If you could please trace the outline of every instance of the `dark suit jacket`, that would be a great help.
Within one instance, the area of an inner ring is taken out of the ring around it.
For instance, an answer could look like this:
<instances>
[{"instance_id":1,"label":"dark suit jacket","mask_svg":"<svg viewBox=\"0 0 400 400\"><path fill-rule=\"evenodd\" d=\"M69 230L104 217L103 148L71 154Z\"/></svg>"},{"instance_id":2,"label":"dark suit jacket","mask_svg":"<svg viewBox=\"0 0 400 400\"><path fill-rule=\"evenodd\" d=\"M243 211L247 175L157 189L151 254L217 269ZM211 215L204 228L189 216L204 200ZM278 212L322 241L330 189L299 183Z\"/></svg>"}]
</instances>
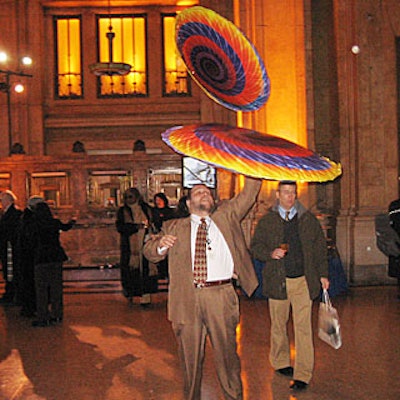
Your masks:
<instances>
[{"instance_id":1,"label":"dark suit jacket","mask_svg":"<svg viewBox=\"0 0 400 400\"><path fill-rule=\"evenodd\" d=\"M400 198L391 202L389 206L389 212L391 224L392 228L400 235ZM400 279L400 257L389 257L388 276Z\"/></svg>"},{"instance_id":2,"label":"dark suit jacket","mask_svg":"<svg viewBox=\"0 0 400 400\"><path fill-rule=\"evenodd\" d=\"M20 227L22 211L16 208L14 204L12 204L3 215L0 220L0 259L3 265L3 268L6 268L7 264L7 241L11 242L13 249L13 262L16 263L16 254L18 251L17 247L18 235L19 227Z\"/></svg>"},{"instance_id":3,"label":"dark suit jacket","mask_svg":"<svg viewBox=\"0 0 400 400\"><path fill-rule=\"evenodd\" d=\"M163 234L173 235L177 237L177 243L168 251L169 263L169 276L170 280L168 306L168 320L178 323L186 323L191 321L194 314L195 298L195 290L208 290L206 289L194 289L191 256L191 217L166 221L163 225L161 233L145 244L144 249L144 255L152 262L156 263L165 257L158 254L157 249L160 239ZM250 296L258 285L258 282L246 244L240 223L254 203L261 186L261 180L246 178L245 186L237 196L230 200L222 202L212 214L211 218L223 235L230 249L234 263L234 272L237 276L239 283L246 293Z\"/></svg>"}]
</instances>

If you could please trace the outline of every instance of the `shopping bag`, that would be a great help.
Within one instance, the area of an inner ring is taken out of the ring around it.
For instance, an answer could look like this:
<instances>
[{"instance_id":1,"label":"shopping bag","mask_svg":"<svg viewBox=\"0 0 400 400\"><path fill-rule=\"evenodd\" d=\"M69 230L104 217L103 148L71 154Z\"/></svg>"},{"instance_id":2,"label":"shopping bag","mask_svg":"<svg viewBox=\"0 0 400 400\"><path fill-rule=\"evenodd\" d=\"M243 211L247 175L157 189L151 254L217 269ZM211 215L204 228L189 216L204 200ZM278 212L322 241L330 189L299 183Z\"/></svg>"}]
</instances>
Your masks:
<instances>
[{"instance_id":1,"label":"shopping bag","mask_svg":"<svg viewBox=\"0 0 400 400\"><path fill-rule=\"evenodd\" d=\"M323 291L322 300L324 300L320 302L318 320L318 337L325 342L331 346L335 349L341 348L342 342L339 319L337 311L332 305L329 296L328 292L325 288Z\"/></svg>"}]
</instances>

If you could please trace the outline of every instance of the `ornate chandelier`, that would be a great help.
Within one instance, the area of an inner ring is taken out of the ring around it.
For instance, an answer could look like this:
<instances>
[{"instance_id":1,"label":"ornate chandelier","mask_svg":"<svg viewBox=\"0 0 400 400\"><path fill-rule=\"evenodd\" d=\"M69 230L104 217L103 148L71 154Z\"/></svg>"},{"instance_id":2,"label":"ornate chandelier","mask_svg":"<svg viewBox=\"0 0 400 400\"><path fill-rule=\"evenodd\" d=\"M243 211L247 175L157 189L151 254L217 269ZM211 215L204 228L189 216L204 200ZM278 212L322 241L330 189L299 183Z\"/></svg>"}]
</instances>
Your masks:
<instances>
[{"instance_id":1,"label":"ornate chandelier","mask_svg":"<svg viewBox=\"0 0 400 400\"><path fill-rule=\"evenodd\" d=\"M113 30L111 19L111 15L110 0L108 4L109 12L109 26L108 28L109 32L105 33L108 41L109 62L100 62L89 65L89 68L92 73L97 76L123 76L128 74L131 70L132 66L129 64L121 62L113 62L113 39L115 38L115 34Z\"/></svg>"}]
</instances>

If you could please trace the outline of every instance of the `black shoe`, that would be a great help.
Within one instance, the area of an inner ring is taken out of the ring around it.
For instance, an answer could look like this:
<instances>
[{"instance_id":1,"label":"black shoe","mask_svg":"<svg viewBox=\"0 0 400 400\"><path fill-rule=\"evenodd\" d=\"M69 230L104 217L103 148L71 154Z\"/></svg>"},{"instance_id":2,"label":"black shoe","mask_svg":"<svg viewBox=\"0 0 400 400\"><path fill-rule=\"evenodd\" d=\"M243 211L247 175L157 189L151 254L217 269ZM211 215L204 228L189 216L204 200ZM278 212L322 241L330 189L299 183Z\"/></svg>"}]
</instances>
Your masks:
<instances>
[{"instance_id":1,"label":"black shoe","mask_svg":"<svg viewBox=\"0 0 400 400\"><path fill-rule=\"evenodd\" d=\"M35 316L35 312L31 310L22 308L20 312L20 316L30 318Z\"/></svg>"},{"instance_id":2,"label":"black shoe","mask_svg":"<svg viewBox=\"0 0 400 400\"><path fill-rule=\"evenodd\" d=\"M63 319L62 317L58 317L56 318L50 318L50 324L54 325L62 323Z\"/></svg>"},{"instance_id":3,"label":"black shoe","mask_svg":"<svg viewBox=\"0 0 400 400\"><path fill-rule=\"evenodd\" d=\"M48 320L36 320L32 321L32 326L35 327L46 327L50 325L50 324Z\"/></svg>"},{"instance_id":4,"label":"black shoe","mask_svg":"<svg viewBox=\"0 0 400 400\"><path fill-rule=\"evenodd\" d=\"M0 304L9 305L13 304L13 299L8 297L3 297L1 298L0 299Z\"/></svg>"},{"instance_id":5,"label":"black shoe","mask_svg":"<svg viewBox=\"0 0 400 400\"><path fill-rule=\"evenodd\" d=\"M306 389L308 385L308 384L302 381L298 380L293 380L290 385L290 389L292 389L296 391L301 391Z\"/></svg>"},{"instance_id":6,"label":"black shoe","mask_svg":"<svg viewBox=\"0 0 400 400\"><path fill-rule=\"evenodd\" d=\"M293 377L293 367L288 366L290 367L281 368L276 370L276 372L282 375L289 377Z\"/></svg>"}]
</instances>

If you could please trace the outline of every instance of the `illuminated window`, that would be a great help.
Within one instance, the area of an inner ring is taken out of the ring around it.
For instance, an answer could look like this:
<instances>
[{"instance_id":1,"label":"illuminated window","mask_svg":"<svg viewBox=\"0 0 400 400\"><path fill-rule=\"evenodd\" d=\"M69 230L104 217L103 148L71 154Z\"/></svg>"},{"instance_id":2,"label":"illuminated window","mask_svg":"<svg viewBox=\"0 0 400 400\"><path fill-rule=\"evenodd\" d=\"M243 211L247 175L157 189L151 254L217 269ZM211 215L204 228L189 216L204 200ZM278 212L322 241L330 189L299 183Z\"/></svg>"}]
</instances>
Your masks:
<instances>
[{"instance_id":1,"label":"illuminated window","mask_svg":"<svg viewBox=\"0 0 400 400\"><path fill-rule=\"evenodd\" d=\"M131 65L130 72L125 76L117 75L109 76L105 75L99 77L99 97L117 97L146 96L148 91L147 86L146 43L146 18L143 14L134 16L113 16L112 18L103 16L98 16L98 21L99 63L106 63L110 62L119 63L125 63ZM106 35L111 31L115 34L112 40L112 53L110 50L110 41Z\"/></svg>"},{"instance_id":2,"label":"illuminated window","mask_svg":"<svg viewBox=\"0 0 400 400\"><path fill-rule=\"evenodd\" d=\"M56 61L55 92L56 98L62 99L83 98L82 87L82 75L81 52L81 21L79 17L55 17L54 22L56 42Z\"/></svg>"},{"instance_id":3,"label":"illuminated window","mask_svg":"<svg viewBox=\"0 0 400 400\"><path fill-rule=\"evenodd\" d=\"M108 170L102 171L98 170L89 172L89 176L86 187L88 205L93 209L98 209L107 208L111 209L119 207L123 204L123 193L134 184L131 171L113 170Z\"/></svg>"},{"instance_id":4,"label":"illuminated window","mask_svg":"<svg viewBox=\"0 0 400 400\"><path fill-rule=\"evenodd\" d=\"M152 202L155 194L160 192L164 193L167 197L169 201L169 206L175 206L177 205L182 193L182 172L181 168L167 168L163 169L151 169L148 171L147 182L147 195L149 202Z\"/></svg>"},{"instance_id":5,"label":"illuminated window","mask_svg":"<svg viewBox=\"0 0 400 400\"><path fill-rule=\"evenodd\" d=\"M11 174L9 173L4 173L0 172L0 192L2 192L6 190L11 190Z\"/></svg>"},{"instance_id":6,"label":"illuminated window","mask_svg":"<svg viewBox=\"0 0 400 400\"><path fill-rule=\"evenodd\" d=\"M36 195L43 197L50 206L57 208L69 207L71 206L70 175L66 172L38 172L30 174L30 185L29 196Z\"/></svg>"},{"instance_id":7,"label":"illuminated window","mask_svg":"<svg viewBox=\"0 0 400 400\"><path fill-rule=\"evenodd\" d=\"M175 40L175 21L176 17L175 14L171 15L166 14L162 16L163 26L163 51L164 61L163 65L164 69L163 73L164 77L163 94L165 96L186 96L190 95L190 82L186 68L186 67L176 47Z\"/></svg>"}]
</instances>

